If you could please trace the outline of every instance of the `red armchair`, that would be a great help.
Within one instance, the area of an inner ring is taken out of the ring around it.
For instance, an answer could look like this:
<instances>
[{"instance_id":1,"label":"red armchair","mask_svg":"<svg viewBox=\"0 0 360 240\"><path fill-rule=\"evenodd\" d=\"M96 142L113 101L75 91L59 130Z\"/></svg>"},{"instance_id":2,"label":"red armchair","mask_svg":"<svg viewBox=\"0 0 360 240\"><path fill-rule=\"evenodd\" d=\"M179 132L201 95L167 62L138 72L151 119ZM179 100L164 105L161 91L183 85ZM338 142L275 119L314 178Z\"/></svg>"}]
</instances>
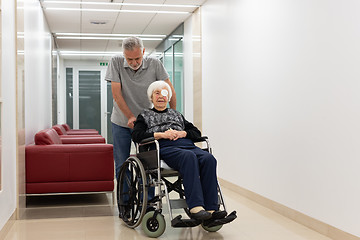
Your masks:
<instances>
[{"instance_id":1,"label":"red armchair","mask_svg":"<svg viewBox=\"0 0 360 240\"><path fill-rule=\"evenodd\" d=\"M113 146L110 144L62 144L54 135L55 130L51 129L46 129L35 134L35 144L26 146L25 152L26 166L26 194L62 193L89 192L98 192L113 191L114 187L114 173Z\"/></svg>"}]
</instances>

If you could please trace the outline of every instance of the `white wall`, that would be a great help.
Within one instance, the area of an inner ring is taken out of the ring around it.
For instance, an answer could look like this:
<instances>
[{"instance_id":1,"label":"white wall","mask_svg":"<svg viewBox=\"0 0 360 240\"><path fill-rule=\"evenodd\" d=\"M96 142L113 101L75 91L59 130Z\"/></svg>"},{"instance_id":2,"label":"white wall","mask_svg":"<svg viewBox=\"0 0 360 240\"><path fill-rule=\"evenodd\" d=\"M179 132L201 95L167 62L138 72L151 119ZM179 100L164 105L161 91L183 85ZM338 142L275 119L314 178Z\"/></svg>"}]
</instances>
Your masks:
<instances>
[{"instance_id":1,"label":"white wall","mask_svg":"<svg viewBox=\"0 0 360 240\"><path fill-rule=\"evenodd\" d=\"M26 144L33 142L34 134L39 130L51 126L51 37L39 3L35 0L25 1L24 8L24 19L25 23L24 27L25 39L24 38L25 50L24 56L25 62L25 118ZM17 157L16 142L16 79L16 64L15 1L2 1L2 96L3 100L2 119L2 188L0 192L0 230L2 228L16 209L17 179L16 172L16 161Z\"/></svg>"},{"instance_id":2,"label":"white wall","mask_svg":"<svg viewBox=\"0 0 360 240\"><path fill-rule=\"evenodd\" d=\"M192 17L189 17L184 23L184 29L183 48L184 70L184 116L188 121L193 122L193 56L192 51L193 53L193 46L192 48L193 43L192 24Z\"/></svg>"},{"instance_id":3,"label":"white wall","mask_svg":"<svg viewBox=\"0 0 360 240\"><path fill-rule=\"evenodd\" d=\"M50 127L52 123L51 119L52 103L51 92L52 94L51 83L51 49L51 35L42 11L39 1L35 0L24 1L24 28L25 68L25 130L26 128L25 140L26 144L32 143L34 140L34 136L39 130Z\"/></svg>"},{"instance_id":4,"label":"white wall","mask_svg":"<svg viewBox=\"0 0 360 240\"><path fill-rule=\"evenodd\" d=\"M215 154L219 162L219 176L238 185L354 235L360 236L360 108L360 33L359 29L360 17L360 2L356 0L276 0L272 1L262 0L208 0L202 8L203 56L203 132L211 138Z\"/></svg>"},{"instance_id":5,"label":"white wall","mask_svg":"<svg viewBox=\"0 0 360 240\"><path fill-rule=\"evenodd\" d=\"M2 1L2 44L2 65L1 69L2 91L1 95L3 100L3 107L1 115L2 127L1 132L2 144L1 155L2 153L1 165L2 163L1 171L2 169L1 177L2 188L0 191L0 229L3 227L15 210L16 206L16 55L15 42L16 44L15 33L15 6L14 1Z\"/></svg>"}]
</instances>

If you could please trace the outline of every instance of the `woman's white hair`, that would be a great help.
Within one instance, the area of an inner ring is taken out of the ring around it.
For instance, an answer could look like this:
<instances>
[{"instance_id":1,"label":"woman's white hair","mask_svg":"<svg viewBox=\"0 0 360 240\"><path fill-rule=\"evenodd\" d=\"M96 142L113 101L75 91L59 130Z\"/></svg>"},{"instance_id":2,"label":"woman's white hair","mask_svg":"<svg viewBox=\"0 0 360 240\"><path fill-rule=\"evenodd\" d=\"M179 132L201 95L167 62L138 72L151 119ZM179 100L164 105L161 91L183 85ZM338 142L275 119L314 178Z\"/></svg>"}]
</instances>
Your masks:
<instances>
[{"instance_id":1,"label":"woman's white hair","mask_svg":"<svg viewBox=\"0 0 360 240\"><path fill-rule=\"evenodd\" d=\"M155 90L162 89L165 87L167 88L168 92L168 99L169 103L172 96L172 92L170 86L165 81L159 80L160 81L156 81L149 85L149 86L147 90L147 94L150 102L152 103L152 95Z\"/></svg>"}]
</instances>

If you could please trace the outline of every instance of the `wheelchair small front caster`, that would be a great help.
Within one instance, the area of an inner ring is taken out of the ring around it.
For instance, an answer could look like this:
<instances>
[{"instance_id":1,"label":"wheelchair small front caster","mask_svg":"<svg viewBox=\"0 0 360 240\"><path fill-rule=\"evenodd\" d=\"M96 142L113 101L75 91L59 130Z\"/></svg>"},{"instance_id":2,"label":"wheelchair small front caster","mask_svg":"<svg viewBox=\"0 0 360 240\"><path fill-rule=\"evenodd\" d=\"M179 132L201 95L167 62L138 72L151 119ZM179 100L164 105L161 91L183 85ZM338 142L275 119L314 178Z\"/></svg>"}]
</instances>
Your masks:
<instances>
[{"instance_id":1,"label":"wheelchair small front caster","mask_svg":"<svg viewBox=\"0 0 360 240\"><path fill-rule=\"evenodd\" d=\"M141 225L144 232L148 237L156 238L160 236L164 233L166 227L166 223L164 217L161 213L156 213L154 211L150 211L145 214L142 220L142 221Z\"/></svg>"}]
</instances>

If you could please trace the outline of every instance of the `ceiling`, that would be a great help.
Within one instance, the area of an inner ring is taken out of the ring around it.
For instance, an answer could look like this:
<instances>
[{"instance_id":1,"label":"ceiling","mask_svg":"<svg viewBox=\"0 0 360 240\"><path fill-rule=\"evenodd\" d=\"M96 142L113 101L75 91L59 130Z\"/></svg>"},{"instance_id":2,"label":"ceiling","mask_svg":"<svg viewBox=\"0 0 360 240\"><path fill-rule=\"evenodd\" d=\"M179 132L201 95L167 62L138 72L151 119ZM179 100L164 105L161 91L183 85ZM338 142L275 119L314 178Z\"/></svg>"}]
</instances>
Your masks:
<instances>
[{"instance_id":1,"label":"ceiling","mask_svg":"<svg viewBox=\"0 0 360 240\"><path fill-rule=\"evenodd\" d=\"M143 42L147 53L154 52L155 47L159 45L165 37L171 33L178 26L188 18L197 8L203 4L206 0L57 0L40 0L46 18L50 29L55 38L55 42L57 49L64 58L71 59L93 59L100 60L108 58L116 52L122 52L121 48L122 38L126 37L125 35L135 34L143 38ZM65 36L58 33L67 33ZM180 5L192 5L190 6L178 6ZM77 35L69 35L70 32ZM111 36L108 34L118 34ZM91 39L82 39L86 37Z\"/></svg>"}]
</instances>

